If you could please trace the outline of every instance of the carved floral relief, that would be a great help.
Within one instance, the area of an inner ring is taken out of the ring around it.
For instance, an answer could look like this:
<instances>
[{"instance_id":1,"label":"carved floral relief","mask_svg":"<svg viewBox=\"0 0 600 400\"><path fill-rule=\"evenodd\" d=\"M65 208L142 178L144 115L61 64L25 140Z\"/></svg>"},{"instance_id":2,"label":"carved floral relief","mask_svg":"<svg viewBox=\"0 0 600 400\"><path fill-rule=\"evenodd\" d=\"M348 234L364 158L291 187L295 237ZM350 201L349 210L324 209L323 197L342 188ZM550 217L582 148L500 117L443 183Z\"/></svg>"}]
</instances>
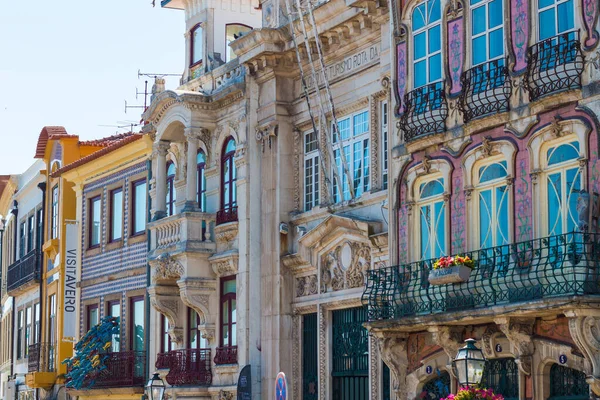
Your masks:
<instances>
[{"instance_id":1,"label":"carved floral relief","mask_svg":"<svg viewBox=\"0 0 600 400\"><path fill-rule=\"evenodd\" d=\"M371 247L363 243L345 242L322 256L321 261L321 292L334 291L362 287L365 283L366 271L370 268L371 262Z\"/></svg>"}]
</instances>

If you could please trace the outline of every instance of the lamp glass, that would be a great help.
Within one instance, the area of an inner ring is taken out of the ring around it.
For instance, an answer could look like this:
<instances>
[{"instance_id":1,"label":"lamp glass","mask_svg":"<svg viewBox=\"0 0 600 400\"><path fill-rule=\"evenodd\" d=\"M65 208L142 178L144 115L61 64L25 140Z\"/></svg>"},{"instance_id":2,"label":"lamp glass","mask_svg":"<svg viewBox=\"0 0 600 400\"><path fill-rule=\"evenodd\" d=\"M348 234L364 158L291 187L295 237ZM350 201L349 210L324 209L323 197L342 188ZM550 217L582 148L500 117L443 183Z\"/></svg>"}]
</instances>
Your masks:
<instances>
[{"instance_id":1,"label":"lamp glass","mask_svg":"<svg viewBox=\"0 0 600 400\"><path fill-rule=\"evenodd\" d=\"M482 351L475 346L475 340L471 339L467 339L464 347L459 350L455 359L454 363L457 376L460 385L469 387L473 385L477 385L481 382L486 361Z\"/></svg>"},{"instance_id":2,"label":"lamp glass","mask_svg":"<svg viewBox=\"0 0 600 400\"><path fill-rule=\"evenodd\" d=\"M149 380L146 386L146 394L149 400L163 400L164 393L165 389L165 385L163 380L160 377L158 373L154 373L153 377Z\"/></svg>"}]
</instances>

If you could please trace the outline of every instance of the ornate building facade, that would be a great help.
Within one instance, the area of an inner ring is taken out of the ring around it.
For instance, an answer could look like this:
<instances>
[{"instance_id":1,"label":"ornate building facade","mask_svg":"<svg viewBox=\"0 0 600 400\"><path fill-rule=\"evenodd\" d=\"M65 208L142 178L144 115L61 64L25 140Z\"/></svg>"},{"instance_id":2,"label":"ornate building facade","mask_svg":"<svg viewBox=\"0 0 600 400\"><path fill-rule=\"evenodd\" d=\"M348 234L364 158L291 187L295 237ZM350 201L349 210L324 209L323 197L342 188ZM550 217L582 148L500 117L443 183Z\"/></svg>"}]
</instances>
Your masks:
<instances>
[{"instance_id":1,"label":"ornate building facade","mask_svg":"<svg viewBox=\"0 0 600 400\"><path fill-rule=\"evenodd\" d=\"M600 395L597 344L600 316L597 312L598 178L598 4L590 1L416 1L395 2L391 14L394 46L394 108L399 135L392 135L390 174L391 207L390 232L396 232L390 246L391 267L370 271L363 299L369 318L367 325L391 371L394 392L399 399L438 398L457 388L450 364L465 339L473 336L488 358L483 383L510 399L588 398ZM476 263L466 282L437 285L429 281L434 261L443 255L469 255Z\"/></svg>"}]
</instances>

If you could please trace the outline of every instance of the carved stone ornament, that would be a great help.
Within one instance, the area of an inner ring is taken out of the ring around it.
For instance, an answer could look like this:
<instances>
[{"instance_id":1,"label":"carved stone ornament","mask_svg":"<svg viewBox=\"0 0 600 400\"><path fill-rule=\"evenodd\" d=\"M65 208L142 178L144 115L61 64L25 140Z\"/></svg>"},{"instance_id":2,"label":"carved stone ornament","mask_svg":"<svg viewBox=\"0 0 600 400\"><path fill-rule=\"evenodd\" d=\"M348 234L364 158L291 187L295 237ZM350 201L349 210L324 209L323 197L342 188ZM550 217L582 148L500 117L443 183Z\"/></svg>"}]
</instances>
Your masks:
<instances>
[{"instance_id":1,"label":"carved stone ornament","mask_svg":"<svg viewBox=\"0 0 600 400\"><path fill-rule=\"evenodd\" d=\"M429 174L431 171L431 158L428 156L424 156L422 162L422 168L425 173L425 174Z\"/></svg>"},{"instance_id":2,"label":"carved stone ornament","mask_svg":"<svg viewBox=\"0 0 600 400\"><path fill-rule=\"evenodd\" d=\"M535 322L535 318L499 318L494 321L509 341L512 353L515 355L515 360L521 372L527 375L531 375L532 369L532 364L535 347L532 336Z\"/></svg>"},{"instance_id":3,"label":"carved stone ornament","mask_svg":"<svg viewBox=\"0 0 600 400\"><path fill-rule=\"evenodd\" d=\"M481 144L481 149L482 157L489 157L492 155L493 149L493 145L490 137L484 137Z\"/></svg>"},{"instance_id":4,"label":"carved stone ornament","mask_svg":"<svg viewBox=\"0 0 600 400\"><path fill-rule=\"evenodd\" d=\"M591 375L587 377L587 382L595 395L600 397L600 316L582 315L576 311L569 311L564 313L568 317L569 323L569 330L572 337L579 350L583 353L585 357L592 367Z\"/></svg>"},{"instance_id":5,"label":"carved stone ornament","mask_svg":"<svg viewBox=\"0 0 600 400\"><path fill-rule=\"evenodd\" d=\"M272 142L278 135L278 124L275 122L271 122L262 126L258 126L255 128L256 140L261 143L263 152L267 143L270 150L272 146Z\"/></svg>"},{"instance_id":6,"label":"carved stone ornament","mask_svg":"<svg viewBox=\"0 0 600 400\"><path fill-rule=\"evenodd\" d=\"M222 390L220 390L220 391L212 396L214 400L233 400L235 397L233 392Z\"/></svg>"},{"instance_id":7,"label":"carved stone ornament","mask_svg":"<svg viewBox=\"0 0 600 400\"><path fill-rule=\"evenodd\" d=\"M160 281L179 280L182 275L184 275L184 269L180 262L175 259L169 254L165 252L155 260L149 262L153 269L152 280L153 283Z\"/></svg>"},{"instance_id":8,"label":"carved stone ornament","mask_svg":"<svg viewBox=\"0 0 600 400\"><path fill-rule=\"evenodd\" d=\"M550 130L553 136L557 138L559 138L563 136L563 130L561 125L560 124L561 118L557 115L556 114L553 118L552 122L550 124Z\"/></svg>"},{"instance_id":9,"label":"carved stone ornament","mask_svg":"<svg viewBox=\"0 0 600 400\"><path fill-rule=\"evenodd\" d=\"M230 223L228 224L224 224L216 226L214 231L217 244L232 244L233 240L237 237L238 233L238 224L234 223Z\"/></svg>"},{"instance_id":10,"label":"carved stone ornament","mask_svg":"<svg viewBox=\"0 0 600 400\"><path fill-rule=\"evenodd\" d=\"M213 340L215 337L215 328L201 327L200 329L201 337L206 340L208 344L212 344Z\"/></svg>"},{"instance_id":11,"label":"carved stone ornament","mask_svg":"<svg viewBox=\"0 0 600 400\"><path fill-rule=\"evenodd\" d=\"M364 286L366 271L371 267L371 249L369 245L363 243L349 242L345 242L322 256L321 261L321 292L326 292L330 290L335 291L360 287Z\"/></svg>"},{"instance_id":12,"label":"carved stone ornament","mask_svg":"<svg viewBox=\"0 0 600 400\"><path fill-rule=\"evenodd\" d=\"M237 274L238 270L237 264L238 260L237 255L235 257L229 256L231 257L216 259L218 260L211 260L211 265L216 275L220 277L225 276L229 276Z\"/></svg>"},{"instance_id":13,"label":"carved stone ornament","mask_svg":"<svg viewBox=\"0 0 600 400\"><path fill-rule=\"evenodd\" d=\"M296 297L300 297L317 294L318 292L318 281L316 273L315 275L312 275L304 277L300 277L296 279Z\"/></svg>"},{"instance_id":14,"label":"carved stone ornament","mask_svg":"<svg viewBox=\"0 0 600 400\"><path fill-rule=\"evenodd\" d=\"M458 326L435 326L428 329L431 334L432 332L432 338L435 343L442 348L447 355L450 361L453 361L459 349L464 346L463 335L464 327Z\"/></svg>"},{"instance_id":15,"label":"carved stone ornament","mask_svg":"<svg viewBox=\"0 0 600 400\"><path fill-rule=\"evenodd\" d=\"M210 293L216 291L216 281L214 280L207 281L203 280L195 280L188 278L189 279L177 281L180 291L180 296L184 304L188 307L194 310L197 314L199 319L198 324L202 325L206 323L206 319L209 312Z\"/></svg>"},{"instance_id":16,"label":"carved stone ornament","mask_svg":"<svg viewBox=\"0 0 600 400\"><path fill-rule=\"evenodd\" d=\"M408 371L407 369L408 363L407 345L408 341L405 335L393 335L386 332L374 335L374 338L377 342L381 358L389 368L393 376L393 389L398 399L407 399L407 384L406 380Z\"/></svg>"},{"instance_id":17,"label":"carved stone ornament","mask_svg":"<svg viewBox=\"0 0 600 400\"><path fill-rule=\"evenodd\" d=\"M492 358L496 356L494 345L494 341L495 337L499 330L496 325L488 325L482 336L482 350L486 358Z\"/></svg>"}]
</instances>

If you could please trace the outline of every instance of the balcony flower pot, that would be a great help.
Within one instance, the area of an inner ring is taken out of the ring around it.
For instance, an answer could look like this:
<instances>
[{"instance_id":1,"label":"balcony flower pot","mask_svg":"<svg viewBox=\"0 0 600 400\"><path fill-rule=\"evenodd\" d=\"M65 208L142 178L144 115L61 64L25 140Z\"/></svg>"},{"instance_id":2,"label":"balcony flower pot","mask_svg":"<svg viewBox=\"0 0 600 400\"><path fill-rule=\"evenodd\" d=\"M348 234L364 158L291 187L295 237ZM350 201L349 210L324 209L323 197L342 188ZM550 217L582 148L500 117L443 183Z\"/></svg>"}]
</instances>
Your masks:
<instances>
[{"instance_id":1,"label":"balcony flower pot","mask_svg":"<svg viewBox=\"0 0 600 400\"><path fill-rule=\"evenodd\" d=\"M433 285L440 285L452 283L459 283L468 281L471 273L472 269L463 265L458 265L452 267L435 269L431 270L428 279L429 283Z\"/></svg>"}]
</instances>

